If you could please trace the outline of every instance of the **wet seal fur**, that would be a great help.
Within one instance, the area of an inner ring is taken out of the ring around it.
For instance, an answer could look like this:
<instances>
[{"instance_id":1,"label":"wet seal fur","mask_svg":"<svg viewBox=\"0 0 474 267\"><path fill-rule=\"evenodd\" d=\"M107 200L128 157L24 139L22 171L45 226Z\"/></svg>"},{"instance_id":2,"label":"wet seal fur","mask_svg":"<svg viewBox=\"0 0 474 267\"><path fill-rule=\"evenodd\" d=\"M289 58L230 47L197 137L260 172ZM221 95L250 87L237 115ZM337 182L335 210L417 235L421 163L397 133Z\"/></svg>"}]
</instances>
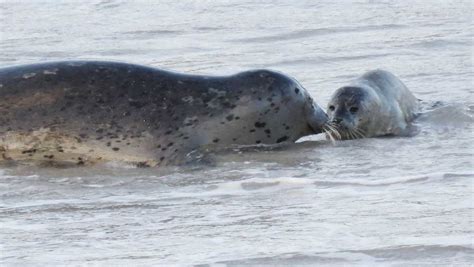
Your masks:
<instances>
[{"instance_id":1,"label":"wet seal fur","mask_svg":"<svg viewBox=\"0 0 474 267\"><path fill-rule=\"evenodd\" d=\"M80 165L106 161L121 161L143 166L178 164L194 149L208 145L228 145L273 144L283 142L292 142L306 135L320 133L327 117L323 110L315 103L308 93L296 80L277 72L266 70L254 70L223 77L180 74L159 69L126 63L91 61L65 61L0 68L0 161L12 161L67 162Z\"/></svg>"},{"instance_id":2,"label":"wet seal fur","mask_svg":"<svg viewBox=\"0 0 474 267\"><path fill-rule=\"evenodd\" d=\"M417 115L419 108L419 102L401 81L394 75L387 71L381 70L375 70L366 73L349 85L340 88L334 93L329 102L327 111L329 118L328 124L324 127L327 135L332 140L336 139L341 140L352 139L388 135L404 135L408 134L410 124Z\"/></svg>"}]
</instances>

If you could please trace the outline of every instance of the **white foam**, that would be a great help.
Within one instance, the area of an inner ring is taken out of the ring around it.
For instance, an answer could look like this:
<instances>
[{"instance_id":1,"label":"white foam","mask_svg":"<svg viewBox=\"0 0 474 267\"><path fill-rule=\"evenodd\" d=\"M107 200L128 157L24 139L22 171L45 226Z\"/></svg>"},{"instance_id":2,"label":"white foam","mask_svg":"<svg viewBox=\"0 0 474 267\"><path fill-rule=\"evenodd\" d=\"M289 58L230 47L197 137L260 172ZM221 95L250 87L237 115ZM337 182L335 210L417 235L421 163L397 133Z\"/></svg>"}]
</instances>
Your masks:
<instances>
[{"instance_id":1,"label":"white foam","mask_svg":"<svg viewBox=\"0 0 474 267\"><path fill-rule=\"evenodd\" d=\"M207 187L207 191L195 192L190 193L188 192L173 193L173 196L186 197L208 196L229 195L243 195L257 193L264 191L267 192L274 192L278 191L304 187L315 183L312 179L286 177L281 177L279 178L251 178L243 180L224 182L212 185Z\"/></svg>"},{"instance_id":2,"label":"white foam","mask_svg":"<svg viewBox=\"0 0 474 267\"><path fill-rule=\"evenodd\" d=\"M325 180L313 180L314 183L317 184L348 186L385 186L399 184L411 183L431 181L439 181L445 179L450 176L474 176L474 173L430 173L421 175L404 176L394 177L372 180L363 179Z\"/></svg>"}]
</instances>

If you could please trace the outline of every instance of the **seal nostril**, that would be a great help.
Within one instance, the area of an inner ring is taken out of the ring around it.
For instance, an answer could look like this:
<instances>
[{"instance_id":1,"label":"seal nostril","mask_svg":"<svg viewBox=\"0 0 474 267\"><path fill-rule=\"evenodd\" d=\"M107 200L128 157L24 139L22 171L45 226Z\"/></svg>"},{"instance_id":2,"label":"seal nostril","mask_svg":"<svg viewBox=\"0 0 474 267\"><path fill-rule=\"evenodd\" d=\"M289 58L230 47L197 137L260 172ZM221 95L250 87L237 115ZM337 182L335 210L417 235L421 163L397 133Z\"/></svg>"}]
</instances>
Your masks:
<instances>
[{"instance_id":1,"label":"seal nostril","mask_svg":"<svg viewBox=\"0 0 474 267\"><path fill-rule=\"evenodd\" d=\"M338 124L342 122L342 118L335 118L331 121L334 123L338 123Z\"/></svg>"}]
</instances>

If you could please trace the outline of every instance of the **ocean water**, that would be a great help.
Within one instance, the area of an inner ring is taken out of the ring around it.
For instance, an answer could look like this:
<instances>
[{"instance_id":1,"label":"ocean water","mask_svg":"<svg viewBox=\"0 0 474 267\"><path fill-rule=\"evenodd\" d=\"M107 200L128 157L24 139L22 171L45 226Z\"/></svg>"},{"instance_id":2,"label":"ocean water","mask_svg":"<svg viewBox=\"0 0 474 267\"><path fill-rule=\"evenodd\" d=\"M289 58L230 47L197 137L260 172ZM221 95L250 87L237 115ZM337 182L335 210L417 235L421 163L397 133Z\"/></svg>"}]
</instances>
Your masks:
<instances>
[{"instance_id":1,"label":"ocean water","mask_svg":"<svg viewBox=\"0 0 474 267\"><path fill-rule=\"evenodd\" d=\"M474 262L473 207L473 132L474 128L473 73L473 3L469 1L373 1L369 0L339 1L113 1L8 1L0 1L0 66L66 59L98 59L131 62L194 74L229 74L256 68L271 68L295 77L323 107L333 91L368 70L382 68L395 73L424 104L422 113L415 123L419 133L411 137L374 138L330 143L321 136L309 136L292 145L238 149L233 148L213 153L213 163L194 166L138 169L114 163L101 166L60 169L25 166L0 167L0 264L5 265L214 265L394 265L469 265Z\"/></svg>"}]
</instances>

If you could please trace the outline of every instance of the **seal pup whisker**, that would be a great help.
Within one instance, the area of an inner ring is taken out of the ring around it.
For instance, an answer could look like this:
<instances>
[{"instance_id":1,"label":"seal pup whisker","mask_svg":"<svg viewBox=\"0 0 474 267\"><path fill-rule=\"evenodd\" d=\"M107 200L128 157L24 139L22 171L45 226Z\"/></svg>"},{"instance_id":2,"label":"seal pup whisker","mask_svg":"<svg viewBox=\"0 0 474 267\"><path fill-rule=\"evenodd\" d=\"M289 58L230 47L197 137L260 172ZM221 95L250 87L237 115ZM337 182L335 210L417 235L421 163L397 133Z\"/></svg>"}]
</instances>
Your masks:
<instances>
[{"instance_id":1,"label":"seal pup whisker","mask_svg":"<svg viewBox=\"0 0 474 267\"><path fill-rule=\"evenodd\" d=\"M354 128L355 133L361 138L365 138L365 135L363 130L359 128Z\"/></svg>"},{"instance_id":2,"label":"seal pup whisker","mask_svg":"<svg viewBox=\"0 0 474 267\"><path fill-rule=\"evenodd\" d=\"M332 125L332 124L329 123L325 125L326 129L327 129L326 133L328 133L330 139L333 144L335 144L336 140L341 140L341 135L337 129L337 128Z\"/></svg>"},{"instance_id":3,"label":"seal pup whisker","mask_svg":"<svg viewBox=\"0 0 474 267\"><path fill-rule=\"evenodd\" d=\"M342 138L342 137L338 128L338 126L332 123L329 123L327 126L329 127L339 140Z\"/></svg>"},{"instance_id":4,"label":"seal pup whisker","mask_svg":"<svg viewBox=\"0 0 474 267\"><path fill-rule=\"evenodd\" d=\"M326 135L326 137L330 139L333 144L335 143L334 137L332 135L332 131L326 126L328 125L324 125L323 128L323 130Z\"/></svg>"}]
</instances>

